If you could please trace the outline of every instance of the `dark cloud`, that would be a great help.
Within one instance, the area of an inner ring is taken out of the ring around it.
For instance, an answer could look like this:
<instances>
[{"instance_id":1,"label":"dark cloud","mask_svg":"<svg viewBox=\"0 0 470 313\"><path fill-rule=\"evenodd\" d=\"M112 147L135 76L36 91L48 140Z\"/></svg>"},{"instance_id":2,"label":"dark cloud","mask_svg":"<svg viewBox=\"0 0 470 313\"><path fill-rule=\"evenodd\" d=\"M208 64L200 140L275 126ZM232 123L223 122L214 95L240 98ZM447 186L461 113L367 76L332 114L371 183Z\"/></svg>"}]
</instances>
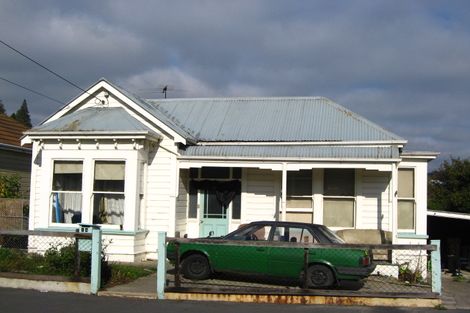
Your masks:
<instances>
[{"instance_id":1,"label":"dark cloud","mask_svg":"<svg viewBox=\"0 0 470 313\"><path fill-rule=\"evenodd\" d=\"M469 157L469 124L465 118L470 114L470 61L470 4L466 1L323 1L150 1L6 1L0 3L0 31L2 39L83 87L87 87L102 76L146 97L159 97L160 85L171 84L174 88L168 95L175 97L224 96L326 96L407 139L409 150L435 150L447 155ZM66 102L80 92L0 45L0 66L2 76ZM61 106L0 81L0 96L10 113L16 109L25 97L28 101L34 122L38 123Z\"/></svg>"}]
</instances>

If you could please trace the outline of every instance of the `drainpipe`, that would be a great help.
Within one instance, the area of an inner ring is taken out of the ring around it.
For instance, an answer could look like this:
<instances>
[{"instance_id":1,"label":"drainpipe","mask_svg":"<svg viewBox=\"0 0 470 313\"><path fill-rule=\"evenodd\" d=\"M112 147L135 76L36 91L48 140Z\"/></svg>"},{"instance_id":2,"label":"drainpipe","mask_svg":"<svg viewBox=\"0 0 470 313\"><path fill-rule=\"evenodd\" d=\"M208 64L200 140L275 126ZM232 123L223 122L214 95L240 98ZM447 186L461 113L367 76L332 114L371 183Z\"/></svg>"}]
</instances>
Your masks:
<instances>
[{"instance_id":1,"label":"drainpipe","mask_svg":"<svg viewBox=\"0 0 470 313\"><path fill-rule=\"evenodd\" d=\"M282 221L286 221L286 217L287 197L287 163L283 162L285 163L282 163L282 195L281 193L282 198L281 199Z\"/></svg>"},{"instance_id":2,"label":"drainpipe","mask_svg":"<svg viewBox=\"0 0 470 313\"><path fill-rule=\"evenodd\" d=\"M395 244L397 243L398 215L398 202L397 198L398 192L398 164L394 163L392 166L391 190L392 192L392 202L391 204L392 206L391 210L392 214L392 243Z\"/></svg>"}]
</instances>

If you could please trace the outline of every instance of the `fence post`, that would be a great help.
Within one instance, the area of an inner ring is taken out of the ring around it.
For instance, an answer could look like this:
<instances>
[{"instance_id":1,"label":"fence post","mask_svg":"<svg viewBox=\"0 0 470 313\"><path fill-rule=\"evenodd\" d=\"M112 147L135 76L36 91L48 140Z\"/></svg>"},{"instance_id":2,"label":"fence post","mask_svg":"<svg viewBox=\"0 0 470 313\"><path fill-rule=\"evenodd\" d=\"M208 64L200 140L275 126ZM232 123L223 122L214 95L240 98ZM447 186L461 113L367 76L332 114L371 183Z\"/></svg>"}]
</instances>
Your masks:
<instances>
[{"instance_id":1,"label":"fence post","mask_svg":"<svg viewBox=\"0 0 470 313\"><path fill-rule=\"evenodd\" d=\"M166 277L166 232L158 232L158 252L157 275L157 299L163 300L165 298L164 293Z\"/></svg>"},{"instance_id":2,"label":"fence post","mask_svg":"<svg viewBox=\"0 0 470 313\"><path fill-rule=\"evenodd\" d=\"M91 256L92 260L91 265L91 294L97 294L100 288L101 284L101 265L102 237L102 232L100 226L92 225L92 243Z\"/></svg>"},{"instance_id":3,"label":"fence post","mask_svg":"<svg viewBox=\"0 0 470 313\"><path fill-rule=\"evenodd\" d=\"M442 287L441 278L441 265L440 244L440 240L431 240L431 244L436 246L436 250L432 251L431 254L431 258L432 280L432 292L439 293L437 294L441 295L441 285Z\"/></svg>"}]
</instances>

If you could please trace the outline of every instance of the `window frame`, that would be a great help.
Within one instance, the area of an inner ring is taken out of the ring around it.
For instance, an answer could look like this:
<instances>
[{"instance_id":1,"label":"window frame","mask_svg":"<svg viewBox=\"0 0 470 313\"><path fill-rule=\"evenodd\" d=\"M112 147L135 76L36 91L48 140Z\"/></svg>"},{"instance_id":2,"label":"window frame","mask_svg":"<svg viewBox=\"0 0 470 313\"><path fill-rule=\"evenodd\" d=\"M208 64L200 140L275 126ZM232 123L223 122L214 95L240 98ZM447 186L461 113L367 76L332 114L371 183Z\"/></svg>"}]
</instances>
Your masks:
<instances>
[{"instance_id":1,"label":"window frame","mask_svg":"<svg viewBox=\"0 0 470 313\"><path fill-rule=\"evenodd\" d=\"M91 172L92 172L90 193L89 218L92 224L95 224L93 220L94 216L95 206L94 208L95 195L122 195L123 197L122 224L97 223L101 228L110 229L123 230L126 214L126 169L128 165L126 159L99 158L100 159L93 159L92 162ZM124 163L123 191L113 191L95 190L96 172L96 167L97 163Z\"/></svg>"},{"instance_id":2,"label":"window frame","mask_svg":"<svg viewBox=\"0 0 470 313\"><path fill-rule=\"evenodd\" d=\"M398 180L397 187L397 231L402 232L416 232L416 169L413 167L402 167L397 169L397 182ZM413 228L400 228L399 223L400 220L399 215L399 206L400 202L411 202L413 206L412 210ZM412 190L413 194L412 197L406 197L400 196L399 187L400 189L399 179L400 171L412 171Z\"/></svg>"},{"instance_id":3,"label":"window frame","mask_svg":"<svg viewBox=\"0 0 470 313\"><path fill-rule=\"evenodd\" d=\"M85 184L84 174L85 160L77 158L71 159L63 158L51 159L51 172L49 185L48 214L48 225L59 227L70 227L75 226L83 222L84 202L84 182ZM81 195L80 199L81 203L80 214L80 221L76 223L70 223L62 222L64 223L57 222L53 222L53 210L54 194L77 194ZM76 190L55 190L54 186L55 176L55 166L57 162L81 163L81 182L80 191Z\"/></svg>"},{"instance_id":4,"label":"window frame","mask_svg":"<svg viewBox=\"0 0 470 313\"><path fill-rule=\"evenodd\" d=\"M295 213L312 213L312 222L313 220L313 205L314 207L313 200L313 170L311 169L307 170L291 171L287 171L286 188L286 212ZM290 194L289 185L290 187L289 181L295 180L297 179L301 181L306 179L308 176L310 179L310 190L309 194L301 195ZM306 207L289 207L289 200L310 200L310 207L304 206ZM303 172L309 175L304 176L300 175Z\"/></svg>"},{"instance_id":5,"label":"window frame","mask_svg":"<svg viewBox=\"0 0 470 313\"><path fill-rule=\"evenodd\" d=\"M357 189L356 185L357 177L357 172L355 168L350 169L350 168L339 169L337 168L331 168L327 169L324 169L323 178L323 202L322 206L323 214L323 219L322 224L333 230L344 229L352 229L356 228L357 220ZM326 225L325 220L325 200L352 200L352 224L349 226L334 226ZM339 173L343 171L352 171L352 195L339 195L327 194L325 193L327 181L326 177L328 171L334 171Z\"/></svg>"}]
</instances>

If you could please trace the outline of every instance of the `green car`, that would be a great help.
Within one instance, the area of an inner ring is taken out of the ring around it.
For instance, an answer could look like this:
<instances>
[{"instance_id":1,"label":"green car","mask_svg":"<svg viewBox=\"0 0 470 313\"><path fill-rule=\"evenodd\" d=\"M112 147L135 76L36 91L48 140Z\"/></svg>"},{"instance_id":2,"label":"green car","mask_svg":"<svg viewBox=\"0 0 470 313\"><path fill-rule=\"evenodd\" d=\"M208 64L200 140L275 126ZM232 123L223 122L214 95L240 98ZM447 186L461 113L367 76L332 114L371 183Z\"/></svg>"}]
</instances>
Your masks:
<instances>
[{"instance_id":1,"label":"green car","mask_svg":"<svg viewBox=\"0 0 470 313\"><path fill-rule=\"evenodd\" d=\"M369 275L375 267L371 262L369 250L345 247L342 239L324 225L291 222L261 221L244 225L235 231L223 237L199 239L184 239L169 242L167 246L167 256L172 263L176 263L176 258L178 254L182 273L185 278L196 280L202 280L207 279L215 273L230 273L266 276L299 280L302 286L311 288L328 287L337 284L341 280L359 280ZM307 277L303 276L306 270Z\"/></svg>"}]
</instances>

